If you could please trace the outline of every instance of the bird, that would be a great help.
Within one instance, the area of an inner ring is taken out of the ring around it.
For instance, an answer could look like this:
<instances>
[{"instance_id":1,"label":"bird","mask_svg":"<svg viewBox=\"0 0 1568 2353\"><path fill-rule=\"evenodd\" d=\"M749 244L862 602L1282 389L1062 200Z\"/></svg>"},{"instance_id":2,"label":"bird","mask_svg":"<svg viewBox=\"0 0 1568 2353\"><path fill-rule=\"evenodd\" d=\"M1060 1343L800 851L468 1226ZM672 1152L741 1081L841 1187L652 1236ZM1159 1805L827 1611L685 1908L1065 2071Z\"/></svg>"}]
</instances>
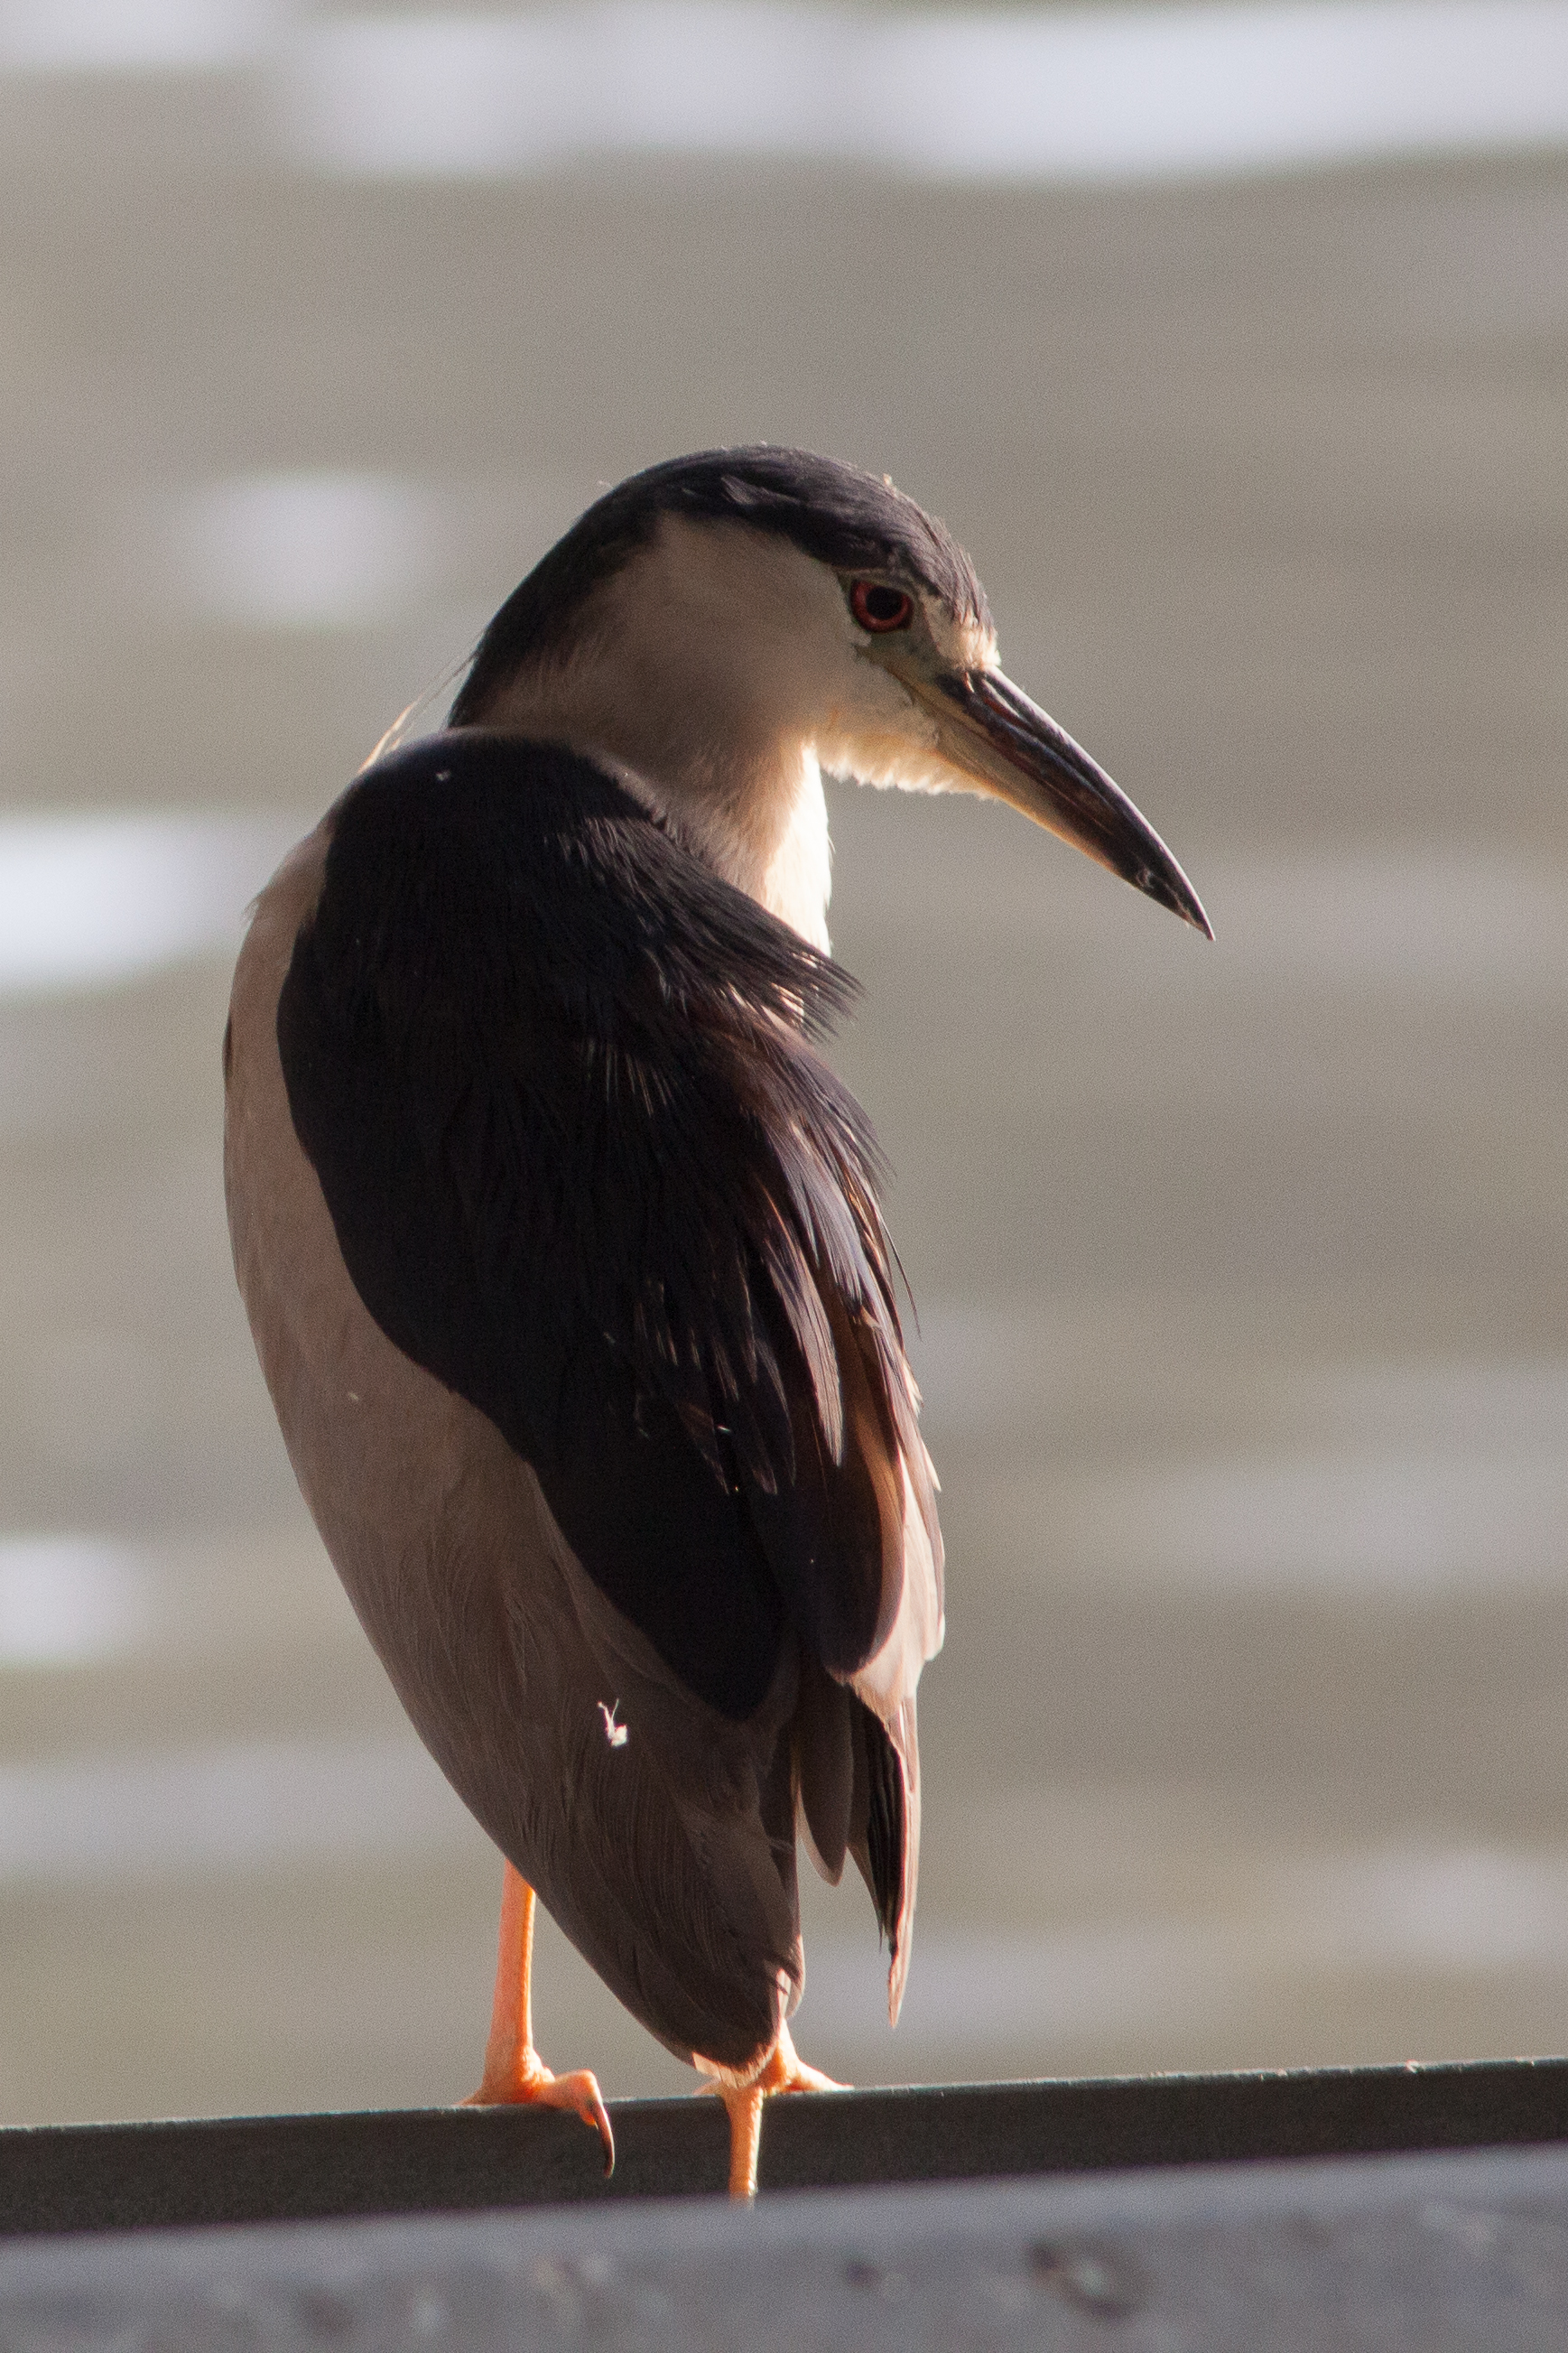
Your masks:
<instances>
[{"instance_id":1,"label":"bird","mask_svg":"<svg viewBox=\"0 0 1568 2353\"><path fill-rule=\"evenodd\" d=\"M226 1190L236 1272L286 1447L325 1548L417 1735L503 1858L498 1975L478 2103L542 2104L582 2116L614 2165L614 2132L593 2073L552 2073L532 2042L531 1954L536 1900L646 2030L716 2088L729 2113L731 2192L753 2195L765 2099L832 2085L797 2054L789 2027L805 1978L796 1873L799 1845L830 1883L855 1861L885 1942L894 2023L910 1964L921 1814L915 1687L943 1639L943 1553L871 1125L826 1057L856 987L829 953L829 834L822 778L1000 798L1212 937L1202 903L1169 849L1106 773L1005 675L977 572L949 530L883 475L765 444L709 450L655 465L602 494L530 572L483 630L443 726L374 754L258 895L237 962L224 1045Z\"/></svg>"}]
</instances>

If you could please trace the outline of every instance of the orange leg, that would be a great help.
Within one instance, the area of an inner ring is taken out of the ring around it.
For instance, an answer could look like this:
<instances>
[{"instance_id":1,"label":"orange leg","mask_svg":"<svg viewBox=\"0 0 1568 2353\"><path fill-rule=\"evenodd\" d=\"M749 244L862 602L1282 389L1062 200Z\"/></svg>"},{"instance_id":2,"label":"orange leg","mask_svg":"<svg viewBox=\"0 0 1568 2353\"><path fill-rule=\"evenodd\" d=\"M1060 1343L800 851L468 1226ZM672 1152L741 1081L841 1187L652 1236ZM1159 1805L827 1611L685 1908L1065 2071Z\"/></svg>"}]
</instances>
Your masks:
<instances>
[{"instance_id":1,"label":"orange leg","mask_svg":"<svg viewBox=\"0 0 1568 2353\"><path fill-rule=\"evenodd\" d=\"M595 2075L584 2070L557 2077L541 2061L533 2046L531 2030L531 1972L536 1897L529 1884L509 1862L505 1863L495 1993L481 2086L463 2105L538 2105L572 2111L598 2131L604 2147L606 2176L614 2169L615 2150L611 2126Z\"/></svg>"},{"instance_id":2,"label":"orange leg","mask_svg":"<svg viewBox=\"0 0 1568 2353\"><path fill-rule=\"evenodd\" d=\"M758 2072L743 2084L715 2077L714 2086L728 2110L731 2130L730 2194L732 2199L750 2200L755 2198L763 2113L765 2099L775 2094L807 2091L830 2092L847 2088L799 2060L786 2025L781 2027L776 2044Z\"/></svg>"}]
</instances>

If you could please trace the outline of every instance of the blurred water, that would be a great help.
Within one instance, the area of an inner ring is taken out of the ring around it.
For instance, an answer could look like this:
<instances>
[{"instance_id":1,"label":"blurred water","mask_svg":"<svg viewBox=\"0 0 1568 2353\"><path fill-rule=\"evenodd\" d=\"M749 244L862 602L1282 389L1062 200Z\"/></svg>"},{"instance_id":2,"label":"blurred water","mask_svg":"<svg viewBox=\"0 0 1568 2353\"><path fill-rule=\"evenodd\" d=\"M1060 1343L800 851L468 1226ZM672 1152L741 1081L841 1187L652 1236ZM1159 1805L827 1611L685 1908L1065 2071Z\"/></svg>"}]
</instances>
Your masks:
<instances>
[{"instance_id":1,"label":"blurred water","mask_svg":"<svg viewBox=\"0 0 1568 2353\"><path fill-rule=\"evenodd\" d=\"M438 494L393 478L334 471L247 476L206 486L173 501L165 527L173 586L201 613L219 620L260 628L375 628L418 607L442 582L447 517Z\"/></svg>"},{"instance_id":2,"label":"blurred water","mask_svg":"<svg viewBox=\"0 0 1568 2353\"><path fill-rule=\"evenodd\" d=\"M1132 2014L1154 2035L1183 2036L1200 2019L1216 2034L1266 2013L1291 1981L1395 1979L1418 1975L1463 1982L1489 1969L1539 1970L1560 1977L1568 1933L1568 1852L1418 1847L1327 1853L1238 1874L1227 1905L1205 1909L1206 1916L1111 1921L1047 1933L933 1933L921 1936L894 2048L911 2082L952 2063L996 2073L1011 2050L1030 2049L1045 2018L1064 2042L1086 2044L1114 2036ZM877 2045L885 2001L878 1973L860 1947L816 1944L810 1952L802 2030L847 2057Z\"/></svg>"},{"instance_id":3,"label":"blurred water","mask_svg":"<svg viewBox=\"0 0 1568 2353\"><path fill-rule=\"evenodd\" d=\"M47 10L13 5L0 12L0 69L26 74L201 74L255 68L274 78L279 133L293 153L330 172L413 177L483 176L550 169L580 157L633 155L802 158L941 178L1097 184L1227 175L1364 159L1552 146L1568 139L1568 12L1559 0L1215 0L1205 5L942 11L756 5L754 0L633 0L567 9L338 14L266 0L55 0Z\"/></svg>"},{"instance_id":4,"label":"blurred water","mask_svg":"<svg viewBox=\"0 0 1568 2353\"><path fill-rule=\"evenodd\" d=\"M135 1552L121 1545L73 1535L0 1539L0 1668L54 1668L94 1662L137 1650L151 1633L143 1577Z\"/></svg>"},{"instance_id":5,"label":"blurred water","mask_svg":"<svg viewBox=\"0 0 1568 2353\"><path fill-rule=\"evenodd\" d=\"M481 1844L479 1834L429 1760L404 1741L335 1742L253 1743L152 1757L120 1753L0 1769L0 1886L111 1888L128 1883L238 1875L342 1857L360 1863L380 1857L417 1861L432 1850Z\"/></svg>"},{"instance_id":6,"label":"blurred water","mask_svg":"<svg viewBox=\"0 0 1568 2353\"><path fill-rule=\"evenodd\" d=\"M700 154L847 162L921 176L1060 182L1142 181L1285 169L1346 159L1552 144L1568 138L1568 11L1552 0L1335 0L1327 5L1203 5L1012 12L858 10L676 2L492 16L415 16L328 22L287 56L288 122L301 154L331 170L382 175L479 175L537 171L582 156Z\"/></svg>"},{"instance_id":7,"label":"blurred water","mask_svg":"<svg viewBox=\"0 0 1568 2353\"><path fill-rule=\"evenodd\" d=\"M286 821L230 814L104 812L0 817L0 1000L116 986L185 960L238 947L246 908L296 834Z\"/></svg>"},{"instance_id":8,"label":"blurred water","mask_svg":"<svg viewBox=\"0 0 1568 2353\"><path fill-rule=\"evenodd\" d=\"M0 10L0 62L22 72L205 72L249 60L287 25L294 11L271 0L50 0L47 8L30 5L30 0L8 0Z\"/></svg>"}]
</instances>

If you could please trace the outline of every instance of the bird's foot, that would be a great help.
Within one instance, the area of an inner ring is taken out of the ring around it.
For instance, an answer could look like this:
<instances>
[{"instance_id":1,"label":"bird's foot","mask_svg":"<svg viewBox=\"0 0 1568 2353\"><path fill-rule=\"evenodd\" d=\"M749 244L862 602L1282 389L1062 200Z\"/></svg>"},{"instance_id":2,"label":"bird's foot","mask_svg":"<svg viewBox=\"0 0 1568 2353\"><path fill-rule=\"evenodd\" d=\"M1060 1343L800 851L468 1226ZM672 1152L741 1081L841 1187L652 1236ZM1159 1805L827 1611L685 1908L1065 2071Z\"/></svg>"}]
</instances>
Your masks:
<instances>
[{"instance_id":1,"label":"bird's foot","mask_svg":"<svg viewBox=\"0 0 1568 2353\"><path fill-rule=\"evenodd\" d=\"M777 2042L758 2072L742 2084L716 2077L714 2086L728 2110L731 2130L730 2194L731 2198L748 2201L755 2198L763 2113L766 2098L778 2094L839 2091L848 2088L800 2060L786 2026L781 2028Z\"/></svg>"},{"instance_id":2,"label":"bird's foot","mask_svg":"<svg viewBox=\"0 0 1568 2353\"><path fill-rule=\"evenodd\" d=\"M557 2077L541 2060L531 2045L497 2065L488 2058L480 2087L460 2104L466 2105L529 2105L572 2112L599 2134L604 2152L605 2176L612 2174L615 2161L615 2143L610 2121L595 2077L590 2071L579 2070Z\"/></svg>"}]
</instances>

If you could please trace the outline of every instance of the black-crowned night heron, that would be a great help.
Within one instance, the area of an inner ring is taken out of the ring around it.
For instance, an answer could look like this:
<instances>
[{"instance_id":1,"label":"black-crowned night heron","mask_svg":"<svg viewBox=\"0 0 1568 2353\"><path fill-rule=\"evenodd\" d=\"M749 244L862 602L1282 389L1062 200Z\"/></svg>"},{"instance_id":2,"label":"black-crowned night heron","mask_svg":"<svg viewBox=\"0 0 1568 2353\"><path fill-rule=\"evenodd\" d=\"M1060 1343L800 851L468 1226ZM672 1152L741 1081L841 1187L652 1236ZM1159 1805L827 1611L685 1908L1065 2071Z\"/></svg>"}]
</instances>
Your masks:
<instances>
[{"instance_id":1,"label":"black-crowned night heron","mask_svg":"<svg viewBox=\"0 0 1568 2353\"><path fill-rule=\"evenodd\" d=\"M816 1049L851 987L826 955L829 849L821 770L879 785L995 795L1207 932L1200 903L1171 854L1112 781L1001 672L984 593L954 540L891 483L807 454L755 447L678 459L633 478L590 507L489 623L444 731L371 765L261 893L236 975L227 1040L226 1186L237 1275L293 1466L331 1556L419 1736L507 1861L495 2010L479 2099L569 2106L611 2137L593 2076L552 2077L533 2052L528 1999L533 1890L605 1981L659 2042L714 2078L731 2116L731 2188L752 2189L763 2094L826 2082L797 2060L787 2026L802 1986L796 1828L828 1880L854 1855L890 1949L889 2014L896 2019L910 1957L920 1832L915 1684L942 1639L942 1546L866 1120Z\"/></svg>"}]
</instances>

